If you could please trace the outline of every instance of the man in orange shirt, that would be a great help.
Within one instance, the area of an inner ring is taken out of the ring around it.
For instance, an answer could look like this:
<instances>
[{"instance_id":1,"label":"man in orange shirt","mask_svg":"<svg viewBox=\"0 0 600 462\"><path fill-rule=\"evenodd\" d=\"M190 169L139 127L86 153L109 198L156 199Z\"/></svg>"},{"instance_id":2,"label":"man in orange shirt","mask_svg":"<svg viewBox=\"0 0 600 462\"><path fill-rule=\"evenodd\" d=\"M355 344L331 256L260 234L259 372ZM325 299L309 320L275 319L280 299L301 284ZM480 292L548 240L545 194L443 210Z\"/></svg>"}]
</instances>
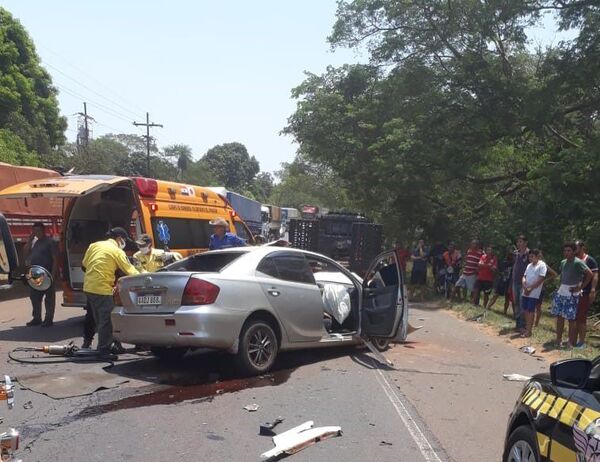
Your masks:
<instances>
[{"instance_id":1,"label":"man in orange shirt","mask_svg":"<svg viewBox=\"0 0 600 462\"><path fill-rule=\"evenodd\" d=\"M485 252L481 257L479 261L479 267L476 287L473 299L475 302L477 299L482 291L484 295L484 300L483 304L484 308L488 306L489 298L491 291L492 291L495 274L498 268L498 261L491 245L489 245L485 248Z\"/></svg>"}]
</instances>

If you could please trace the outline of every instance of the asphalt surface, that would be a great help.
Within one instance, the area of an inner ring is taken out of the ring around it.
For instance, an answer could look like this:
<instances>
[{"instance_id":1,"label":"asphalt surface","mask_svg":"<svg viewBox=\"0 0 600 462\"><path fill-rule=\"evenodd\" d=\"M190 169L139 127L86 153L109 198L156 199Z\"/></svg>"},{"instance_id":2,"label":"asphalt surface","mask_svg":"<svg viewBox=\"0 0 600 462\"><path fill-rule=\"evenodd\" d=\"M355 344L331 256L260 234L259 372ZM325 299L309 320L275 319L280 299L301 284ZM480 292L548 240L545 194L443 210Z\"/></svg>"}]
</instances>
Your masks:
<instances>
[{"instance_id":1,"label":"asphalt surface","mask_svg":"<svg viewBox=\"0 0 600 462\"><path fill-rule=\"evenodd\" d=\"M88 395L57 400L17 386L15 409L0 408L4 427L16 427L22 434L19 456L26 462L54 460L75 461L241 460L258 460L261 453L274 447L270 438L258 435L259 425L281 417L285 420L275 429L278 433L312 419L316 426L341 425L343 436L320 442L288 458L297 461L439 461L500 460L507 417L523 384L503 381L502 373L531 374L548 368L546 361L523 354L503 339L490 336L432 305L414 305L411 314L413 324L423 324L424 328L411 335L409 344L394 346L385 356L394 361L394 370L387 370L364 348L335 348L282 354L272 375L245 380L236 374L227 355L211 352L196 352L175 363L165 364L146 354L122 356L123 361L105 369L106 364L77 364L25 365L2 360L0 374L25 377L34 374L63 374L74 379L73 394L80 390L88 372L101 373L120 385ZM0 359L15 347L81 341L82 313L81 309L57 307L57 323L51 328L23 328L30 315L28 298L0 302ZM244 411L243 406L256 403L259 407L256 412Z\"/></svg>"}]
</instances>

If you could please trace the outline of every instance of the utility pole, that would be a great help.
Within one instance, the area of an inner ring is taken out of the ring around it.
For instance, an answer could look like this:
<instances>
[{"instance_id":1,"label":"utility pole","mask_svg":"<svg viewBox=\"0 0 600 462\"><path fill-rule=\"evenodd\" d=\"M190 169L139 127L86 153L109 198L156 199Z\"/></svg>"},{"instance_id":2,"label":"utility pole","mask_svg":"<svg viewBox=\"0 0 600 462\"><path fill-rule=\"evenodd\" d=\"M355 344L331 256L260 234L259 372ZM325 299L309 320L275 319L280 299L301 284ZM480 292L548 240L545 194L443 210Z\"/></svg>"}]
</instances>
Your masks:
<instances>
[{"instance_id":1,"label":"utility pole","mask_svg":"<svg viewBox=\"0 0 600 462\"><path fill-rule=\"evenodd\" d=\"M84 112L76 113L79 117L77 141L79 145L85 148L88 146L90 137L90 131L88 121L95 122L94 118L87 114L87 103L83 101Z\"/></svg>"},{"instance_id":2,"label":"utility pole","mask_svg":"<svg viewBox=\"0 0 600 462\"><path fill-rule=\"evenodd\" d=\"M133 122L133 125L138 126L146 126L146 132L145 139L146 137L147 159L146 176L150 178L150 143L151 139L150 134L150 127L158 127L163 128L163 125L161 124L150 123L149 114L147 111L146 116L146 123Z\"/></svg>"}]
</instances>

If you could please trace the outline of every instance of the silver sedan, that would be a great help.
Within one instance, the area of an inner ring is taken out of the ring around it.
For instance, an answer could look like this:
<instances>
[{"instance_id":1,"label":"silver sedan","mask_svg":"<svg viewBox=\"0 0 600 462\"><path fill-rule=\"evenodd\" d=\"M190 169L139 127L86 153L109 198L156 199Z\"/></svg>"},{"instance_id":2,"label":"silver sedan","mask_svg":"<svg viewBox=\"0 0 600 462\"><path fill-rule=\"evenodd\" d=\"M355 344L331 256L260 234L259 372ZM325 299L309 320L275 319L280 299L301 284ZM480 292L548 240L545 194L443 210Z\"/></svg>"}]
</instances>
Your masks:
<instances>
[{"instance_id":1,"label":"silver sedan","mask_svg":"<svg viewBox=\"0 0 600 462\"><path fill-rule=\"evenodd\" d=\"M394 252L387 252L377 257L368 271L364 280L325 256L296 249L264 246L213 251L192 256L173 264L158 272L120 278L112 320L115 338L121 342L149 346L156 355L163 358L177 358L192 348L210 348L224 350L235 355L239 368L246 374L262 374L271 368L279 351L352 344L367 338L383 349L391 341L404 341L408 331L408 308L402 274Z\"/></svg>"}]
</instances>

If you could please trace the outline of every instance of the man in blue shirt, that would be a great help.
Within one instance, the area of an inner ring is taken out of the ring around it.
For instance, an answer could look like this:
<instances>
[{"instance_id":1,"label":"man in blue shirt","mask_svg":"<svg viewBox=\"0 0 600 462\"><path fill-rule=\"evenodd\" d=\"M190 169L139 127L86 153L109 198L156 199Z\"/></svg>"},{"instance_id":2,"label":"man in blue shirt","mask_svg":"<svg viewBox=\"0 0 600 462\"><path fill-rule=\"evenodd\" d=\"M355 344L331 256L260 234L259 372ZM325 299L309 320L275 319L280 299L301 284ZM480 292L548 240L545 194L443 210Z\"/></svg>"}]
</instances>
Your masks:
<instances>
[{"instance_id":1,"label":"man in blue shirt","mask_svg":"<svg viewBox=\"0 0 600 462\"><path fill-rule=\"evenodd\" d=\"M209 250L214 250L235 247L242 247L247 245L245 240L240 238L234 234L226 231L229 227L229 223L223 218L217 218L209 223L214 227L214 234L210 237L209 246Z\"/></svg>"}]
</instances>

